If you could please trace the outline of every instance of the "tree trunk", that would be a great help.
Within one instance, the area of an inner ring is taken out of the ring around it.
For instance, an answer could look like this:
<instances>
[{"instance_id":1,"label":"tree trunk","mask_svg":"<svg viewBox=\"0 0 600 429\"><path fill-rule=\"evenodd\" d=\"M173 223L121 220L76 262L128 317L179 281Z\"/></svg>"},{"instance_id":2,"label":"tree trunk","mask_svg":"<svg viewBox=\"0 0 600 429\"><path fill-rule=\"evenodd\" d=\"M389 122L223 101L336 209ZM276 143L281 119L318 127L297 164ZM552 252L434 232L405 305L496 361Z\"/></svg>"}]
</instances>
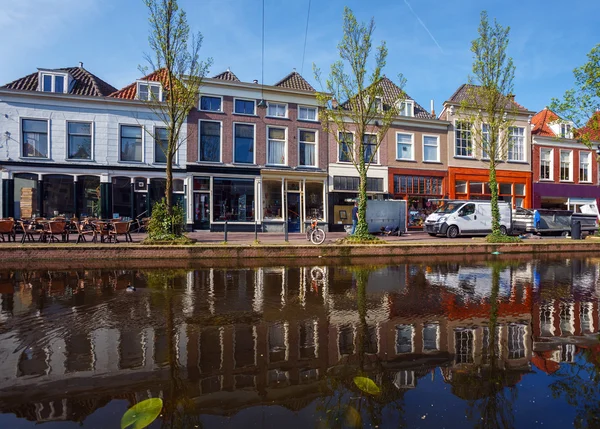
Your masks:
<instances>
[{"instance_id":1,"label":"tree trunk","mask_svg":"<svg viewBox=\"0 0 600 429\"><path fill-rule=\"evenodd\" d=\"M172 203L172 190L173 186L172 183L173 179L172 170L173 154L169 147L169 149L167 154L166 173L165 200L166 200L167 211L170 217L173 214L172 209L173 204Z\"/></svg>"},{"instance_id":2,"label":"tree trunk","mask_svg":"<svg viewBox=\"0 0 600 429\"><path fill-rule=\"evenodd\" d=\"M491 192L492 232L492 235L500 235L500 214L498 200L498 187L496 175L496 164L495 160L490 160L489 167L489 184ZM495 159L495 153L490 155Z\"/></svg>"},{"instance_id":3,"label":"tree trunk","mask_svg":"<svg viewBox=\"0 0 600 429\"><path fill-rule=\"evenodd\" d=\"M358 209L358 221L355 236L362 238L368 238L369 234L368 225L366 218L367 196L367 168L364 157L364 151L363 138L360 137L358 156L361 158L358 161L359 183L358 196L359 194Z\"/></svg>"}]
</instances>

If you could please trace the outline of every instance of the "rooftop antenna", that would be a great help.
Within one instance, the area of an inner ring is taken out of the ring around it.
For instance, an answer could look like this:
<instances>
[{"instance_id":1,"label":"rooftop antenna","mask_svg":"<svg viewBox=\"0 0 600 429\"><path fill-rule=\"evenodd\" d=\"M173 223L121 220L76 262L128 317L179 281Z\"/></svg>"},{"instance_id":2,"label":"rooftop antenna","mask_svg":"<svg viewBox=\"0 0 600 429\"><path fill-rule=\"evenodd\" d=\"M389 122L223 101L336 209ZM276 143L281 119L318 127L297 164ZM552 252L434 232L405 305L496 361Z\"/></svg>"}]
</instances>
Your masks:
<instances>
[{"instance_id":1,"label":"rooftop antenna","mask_svg":"<svg viewBox=\"0 0 600 429\"><path fill-rule=\"evenodd\" d=\"M264 47L265 41L264 43L265 37L265 0L263 0L262 3L262 47L261 70L261 99L256 107L262 108L266 108L267 106L266 100L264 98Z\"/></svg>"}]
</instances>

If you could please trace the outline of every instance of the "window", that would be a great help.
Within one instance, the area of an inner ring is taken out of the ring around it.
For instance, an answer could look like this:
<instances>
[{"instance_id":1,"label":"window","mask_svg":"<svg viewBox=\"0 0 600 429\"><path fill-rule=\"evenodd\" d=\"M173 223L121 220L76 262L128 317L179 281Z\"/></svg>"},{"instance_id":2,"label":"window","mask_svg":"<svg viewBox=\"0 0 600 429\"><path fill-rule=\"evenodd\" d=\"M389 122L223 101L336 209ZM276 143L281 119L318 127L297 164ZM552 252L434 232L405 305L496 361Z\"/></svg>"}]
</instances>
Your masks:
<instances>
[{"instance_id":1,"label":"window","mask_svg":"<svg viewBox=\"0 0 600 429\"><path fill-rule=\"evenodd\" d=\"M162 101L162 89L160 83L153 83L145 82L147 83L138 82L138 99L146 101Z\"/></svg>"},{"instance_id":2,"label":"window","mask_svg":"<svg viewBox=\"0 0 600 429\"><path fill-rule=\"evenodd\" d=\"M222 98L215 96L201 96L200 105L200 110L205 111L222 112Z\"/></svg>"},{"instance_id":3,"label":"window","mask_svg":"<svg viewBox=\"0 0 600 429\"><path fill-rule=\"evenodd\" d=\"M357 191L359 184L359 177L334 176L334 190L347 191ZM367 192L383 192L383 178L367 178Z\"/></svg>"},{"instance_id":4,"label":"window","mask_svg":"<svg viewBox=\"0 0 600 429\"><path fill-rule=\"evenodd\" d=\"M65 76L61 75L42 74L42 91L44 92L65 93L66 86L65 83Z\"/></svg>"},{"instance_id":5,"label":"window","mask_svg":"<svg viewBox=\"0 0 600 429\"><path fill-rule=\"evenodd\" d=\"M268 138L267 145L267 164L286 165L286 128L281 128L267 127Z\"/></svg>"},{"instance_id":6,"label":"window","mask_svg":"<svg viewBox=\"0 0 600 429\"><path fill-rule=\"evenodd\" d=\"M413 327L410 325L396 325L396 354L407 353L411 353L413 350Z\"/></svg>"},{"instance_id":7,"label":"window","mask_svg":"<svg viewBox=\"0 0 600 429\"><path fill-rule=\"evenodd\" d=\"M571 163L572 155L572 151L560 150L560 181L571 181L572 179Z\"/></svg>"},{"instance_id":8,"label":"window","mask_svg":"<svg viewBox=\"0 0 600 429\"><path fill-rule=\"evenodd\" d=\"M469 329L455 329L455 364L468 363L473 363L474 359L473 352L474 350L473 345L474 339L473 330Z\"/></svg>"},{"instance_id":9,"label":"window","mask_svg":"<svg viewBox=\"0 0 600 429\"><path fill-rule=\"evenodd\" d=\"M490 129L489 124L482 124L482 158L485 159L489 159L489 153L490 135Z\"/></svg>"},{"instance_id":10,"label":"window","mask_svg":"<svg viewBox=\"0 0 600 429\"><path fill-rule=\"evenodd\" d=\"M397 160L414 160L413 143L413 134L396 133L397 141Z\"/></svg>"},{"instance_id":11,"label":"window","mask_svg":"<svg viewBox=\"0 0 600 429\"><path fill-rule=\"evenodd\" d=\"M269 102L268 105L267 112L267 116L275 117L279 117L286 118L287 116L287 105L285 104L273 103Z\"/></svg>"},{"instance_id":12,"label":"window","mask_svg":"<svg viewBox=\"0 0 600 429\"><path fill-rule=\"evenodd\" d=\"M254 221L255 211L255 183L253 179L241 179L213 178L213 220L220 222L227 220L231 222L245 222Z\"/></svg>"},{"instance_id":13,"label":"window","mask_svg":"<svg viewBox=\"0 0 600 429\"><path fill-rule=\"evenodd\" d=\"M590 172L591 170L590 166L591 156L590 152L580 152L579 155L580 155L579 178L579 182L591 182Z\"/></svg>"},{"instance_id":14,"label":"window","mask_svg":"<svg viewBox=\"0 0 600 429\"><path fill-rule=\"evenodd\" d=\"M352 157L353 143L354 135L351 133L339 133L339 162L352 162Z\"/></svg>"},{"instance_id":15,"label":"window","mask_svg":"<svg viewBox=\"0 0 600 429\"><path fill-rule=\"evenodd\" d=\"M428 162L439 162L439 136L423 136L423 161Z\"/></svg>"},{"instance_id":16,"label":"window","mask_svg":"<svg viewBox=\"0 0 600 429\"><path fill-rule=\"evenodd\" d=\"M411 194L434 195L442 195L442 184L443 178L441 177L415 176L394 175L394 193L399 194Z\"/></svg>"},{"instance_id":17,"label":"window","mask_svg":"<svg viewBox=\"0 0 600 429\"><path fill-rule=\"evenodd\" d=\"M24 119L22 122L22 131L23 157L27 157L48 158L48 120L40 120Z\"/></svg>"},{"instance_id":18,"label":"window","mask_svg":"<svg viewBox=\"0 0 600 429\"><path fill-rule=\"evenodd\" d=\"M120 151L120 161L127 161L142 162L143 159L142 154L143 145L142 140L142 126L129 126L123 125L121 128Z\"/></svg>"},{"instance_id":19,"label":"window","mask_svg":"<svg viewBox=\"0 0 600 429\"><path fill-rule=\"evenodd\" d=\"M299 337L300 359L306 359L318 357L317 348L316 322L312 321L302 321L299 325Z\"/></svg>"},{"instance_id":20,"label":"window","mask_svg":"<svg viewBox=\"0 0 600 429\"><path fill-rule=\"evenodd\" d=\"M315 107L311 107L299 106L298 111L298 119L301 120L316 121L317 119L317 108Z\"/></svg>"},{"instance_id":21,"label":"window","mask_svg":"<svg viewBox=\"0 0 600 429\"><path fill-rule=\"evenodd\" d=\"M154 162L157 163L167 163L168 141L168 132L166 128L156 128L155 130L154 143L155 141L154 150L155 157Z\"/></svg>"},{"instance_id":22,"label":"window","mask_svg":"<svg viewBox=\"0 0 600 429\"><path fill-rule=\"evenodd\" d=\"M423 351L435 351L439 349L438 341L439 331L439 324L435 323L436 324L425 324L423 328Z\"/></svg>"},{"instance_id":23,"label":"window","mask_svg":"<svg viewBox=\"0 0 600 429\"><path fill-rule=\"evenodd\" d=\"M92 148L91 123L68 122L67 126L68 130L68 159L90 160L91 158Z\"/></svg>"},{"instance_id":24,"label":"window","mask_svg":"<svg viewBox=\"0 0 600 429\"><path fill-rule=\"evenodd\" d=\"M525 132L523 127L509 127L509 136L508 161L525 161L524 136Z\"/></svg>"},{"instance_id":25,"label":"window","mask_svg":"<svg viewBox=\"0 0 600 429\"><path fill-rule=\"evenodd\" d=\"M508 326L508 359L519 359L525 357L525 333L526 335L525 325L519 324L512 324Z\"/></svg>"},{"instance_id":26,"label":"window","mask_svg":"<svg viewBox=\"0 0 600 429\"><path fill-rule=\"evenodd\" d=\"M370 162L374 164L378 164L377 147L377 134L364 134L363 138L364 154L364 158L366 163Z\"/></svg>"},{"instance_id":27,"label":"window","mask_svg":"<svg viewBox=\"0 0 600 429\"><path fill-rule=\"evenodd\" d=\"M383 101L381 97L375 97L375 100L374 105L375 109L378 113L382 113L383 111Z\"/></svg>"},{"instance_id":28,"label":"window","mask_svg":"<svg viewBox=\"0 0 600 429\"><path fill-rule=\"evenodd\" d=\"M265 180L262 182L263 196L263 216L264 220L283 219L283 213L282 184L281 180L277 181Z\"/></svg>"},{"instance_id":29,"label":"window","mask_svg":"<svg viewBox=\"0 0 600 429\"><path fill-rule=\"evenodd\" d=\"M220 162L221 158L221 122L205 121L200 121L199 152L198 161L207 162Z\"/></svg>"},{"instance_id":30,"label":"window","mask_svg":"<svg viewBox=\"0 0 600 429\"><path fill-rule=\"evenodd\" d=\"M234 162L243 163L254 163L254 125L242 124L234 124Z\"/></svg>"},{"instance_id":31,"label":"window","mask_svg":"<svg viewBox=\"0 0 600 429\"><path fill-rule=\"evenodd\" d=\"M473 157L472 138L471 123L462 121L457 121L455 125L455 156Z\"/></svg>"},{"instance_id":32,"label":"window","mask_svg":"<svg viewBox=\"0 0 600 429\"><path fill-rule=\"evenodd\" d=\"M572 138L571 129L571 125L569 124L561 124L560 127L560 134L562 138Z\"/></svg>"},{"instance_id":33,"label":"window","mask_svg":"<svg viewBox=\"0 0 600 429\"><path fill-rule=\"evenodd\" d=\"M323 190L324 188L323 183L313 182L315 183L307 182L305 185L305 211L307 219L309 218L324 219L324 207Z\"/></svg>"},{"instance_id":34,"label":"window","mask_svg":"<svg viewBox=\"0 0 600 429\"><path fill-rule=\"evenodd\" d=\"M234 99L234 113L239 114L254 115L255 113L255 101L251 100Z\"/></svg>"},{"instance_id":35,"label":"window","mask_svg":"<svg viewBox=\"0 0 600 429\"><path fill-rule=\"evenodd\" d=\"M300 130L299 133L299 166L305 166L316 167L316 131Z\"/></svg>"},{"instance_id":36,"label":"window","mask_svg":"<svg viewBox=\"0 0 600 429\"><path fill-rule=\"evenodd\" d=\"M552 171L553 169L552 163L553 155L553 149L543 149L543 147L540 151L540 180L551 180L553 175Z\"/></svg>"},{"instance_id":37,"label":"window","mask_svg":"<svg viewBox=\"0 0 600 429\"><path fill-rule=\"evenodd\" d=\"M398 114L401 116L406 116L410 117L414 116L414 105L412 101L404 101L399 103Z\"/></svg>"}]
</instances>

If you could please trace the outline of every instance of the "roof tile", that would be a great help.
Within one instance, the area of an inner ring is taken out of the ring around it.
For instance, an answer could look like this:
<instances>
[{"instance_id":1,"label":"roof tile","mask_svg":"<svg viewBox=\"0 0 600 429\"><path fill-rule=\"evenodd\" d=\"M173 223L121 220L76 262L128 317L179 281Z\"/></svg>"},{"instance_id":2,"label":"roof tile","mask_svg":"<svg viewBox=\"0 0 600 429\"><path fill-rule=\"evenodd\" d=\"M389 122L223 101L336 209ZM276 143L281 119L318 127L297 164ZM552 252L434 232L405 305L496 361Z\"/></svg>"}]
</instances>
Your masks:
<instances>
[{"instance_id":1,"label":"roof tile","mask_svg":"<svg viewBox=\"0 0 600 429\"><path fill-rule=\"evenodd\" d=\"M76 82L69 93L73 95L90 96L107 96L115 91L116 88L99 78L82 67L70 67L55 69L57 71L69 73ZM38 91L38 74L40 73L36 72L9 83L0 88L7 89L29 91Z\"/></svg>"},{"instance_id":2,"label":"roof tile","mask_svg":"<svg viewBox=\"0 0 600 429\"><path fill-rule=\"evenodd\" d=\"M214 76L213 79L217 79L229 81L240 82L239 78L232 72L229 69L224 72L221 73Z\"/></svg>"},{"instance_id":3,"label":"roof tile","mask_svg":"<svg viewBox=\"0 0 600 429\"><path fill-rule=\"evenodd\" d=\"M293 72L289 74L278 82L274 84L274 86L291 89L305 91L315 92L315 89L298 73L294 70Z\"/></svg>"},{"instance_id":4,"label":"roof tile","mask_svg":"<svg viewBox=\"0 0 600 429\"><path fill-rule=\"evenodd\" d=\"M110 96L111 97L123 99L133 100L137 98L137 82L134 82L119 90L115 90ZM141 81L160 82L166 90L167 86L166 84L167 76L166 69L162 68L147 75L140 79Z\"/></svg>"},{"instance_id":5,"label":"roof tile","mask_svg":"<svg viewBox=\"0 0 600 429\"><path fill-rule=\"evenodd\" d=\"M549 124L555 121L561 119L555 113L547 108L537 113L532 117L531 121L534 126L532 130L532 134L541 136L556 137L556 135L549 126Z\"/></svg>"},{"instance_id":6,"label":"roof tile","mask_svg":"<svg viewBox=\"0 0 600 429\"><path fill-rule=\"evenodd\" d=\"M449 99L448 102L460 104L464 101L468 101L468 98L472 96L472 91L481 87L477 85L467 84L461 85ZM507 98L507 103L505 107L507 109L527 110L527 109L515 101Z\"/></svg>"}]
</instances>

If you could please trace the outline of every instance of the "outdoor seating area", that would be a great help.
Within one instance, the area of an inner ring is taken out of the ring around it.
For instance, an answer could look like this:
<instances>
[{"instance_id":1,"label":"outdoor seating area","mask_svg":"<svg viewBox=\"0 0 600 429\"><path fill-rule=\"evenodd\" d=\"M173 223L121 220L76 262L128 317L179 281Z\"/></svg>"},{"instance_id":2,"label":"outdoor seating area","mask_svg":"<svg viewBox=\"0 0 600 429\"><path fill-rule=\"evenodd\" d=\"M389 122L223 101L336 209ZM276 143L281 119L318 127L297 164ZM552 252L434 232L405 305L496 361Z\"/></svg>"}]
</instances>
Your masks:
<instances>
[{"instance_id":1,"label":"outdoor seating area","mask_svg":"<svg viewBox=\"0 0 600 429\"><path fill-rule=\"evenodd\" d=\"M64 243L73 242L77 244L84 242L105 243L134 242L130 232L143 230L145 226L142 222L113 219L108 220L91 218L78 219L74 218L57 217L49 219L44 218L22 219L0 219L0 242L19 242L23 244L36 242L51 243Z\"/></svg>"}]
</instances>

